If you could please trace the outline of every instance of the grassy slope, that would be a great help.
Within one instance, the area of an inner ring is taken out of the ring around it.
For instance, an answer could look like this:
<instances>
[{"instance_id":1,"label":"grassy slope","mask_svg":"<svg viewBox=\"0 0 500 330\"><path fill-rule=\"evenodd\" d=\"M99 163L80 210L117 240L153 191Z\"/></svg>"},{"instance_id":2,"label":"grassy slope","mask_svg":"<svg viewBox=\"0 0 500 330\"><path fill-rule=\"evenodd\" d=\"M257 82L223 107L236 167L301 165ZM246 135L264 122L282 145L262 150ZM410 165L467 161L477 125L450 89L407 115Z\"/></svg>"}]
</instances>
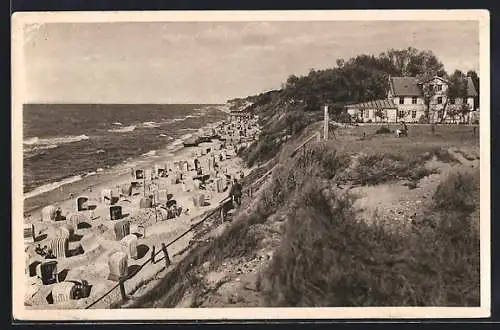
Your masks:
<instances>
[{"instance_id":1,"label":"grassy slope","mask_svg":"<svg viewBox=\"0 0 500 330\"><path fill-rule=\"evenodd\" d=\"M268 167L279 161L278 168L267 185L263 185L249 207L243 208L228 228L222 234L206 244L196 248L163 279L155 290L135 303L133 307L175 307L189 290L197 296L204 295L200 267L209 262L208 270L218 269L225 260L248 256L263 248L277 214L284 219L281 242L270 264L259 276L258 289L267 306L338 306L423 305L428 306L479 305L479 279L478 234L470 220L471 214L478 218L478 200L470 197L478 195L478 171L471 174L455 175L441 185L435 195L433 204L426 214L426 221L420 221L418 226L395 224L389 232L383 224L376 221L371 225L357 218L351 207L353 196L336 188L338 182L360 185L407 179L417 181L429 173L423 164L434 156L443 161L454 161L445 150L450 147L475 148L478 144L477 137L472 137L471 128L455 126L440 126L433 136L428 126L410 127L410 137L398 140L389 134L375 134L378 125L338 129L329 141L312 146L291 158L290 153L302 140L321 128L321 123L314 123L301 130L294 131L290 140L275 144L271 152L257 143L242 155L253 163L274 159ZM279 122L266 127L267 134L284 137ZM268 168L258 170L248 178L253 181ZM269 116L268 121L277 121L276 117Z\"/></svg>"},{"instance_id":2,"label":"grassy slope","mask_svg":"<svg viewBox=\"0 0 500 330\"><path fill-rule=\"evenodd\" d=\"M357 219L351 208L352 197L334 189L333 182L324 180L338 176L344 180L363 185L403 179L417 180L427 174L423 163L433 155L444 161L452 161L442 147L472 147L478 143L467 127L439 127L435 136L431 134L428 126L412 127L409 139L396 139L392 136L371 135L374 127L357 128L350 132L338 132L337 139L318 150L319 154L341 150L337 155L313 162L307 180L291 189L285 183L296 177L297 164L290 164L291 172L281 171L281 188L291 201L290 189L296 192L293 202L288 204L290 210L281 245L268 269L262 274L260 287L269 306L466 306L479 304L479 236L471 214L479 208L479 170L453 173L438 186L424 220L415 225L390 223L392 230L388 230L386 224L375 221L370 225L362 219ZM330 171L335 160L343 159L347 155L358 155L358 162L347 172L342 165L335 171ZM324 171L317 171L319 163L324 165Z\"/></svg>"}]
</instances>

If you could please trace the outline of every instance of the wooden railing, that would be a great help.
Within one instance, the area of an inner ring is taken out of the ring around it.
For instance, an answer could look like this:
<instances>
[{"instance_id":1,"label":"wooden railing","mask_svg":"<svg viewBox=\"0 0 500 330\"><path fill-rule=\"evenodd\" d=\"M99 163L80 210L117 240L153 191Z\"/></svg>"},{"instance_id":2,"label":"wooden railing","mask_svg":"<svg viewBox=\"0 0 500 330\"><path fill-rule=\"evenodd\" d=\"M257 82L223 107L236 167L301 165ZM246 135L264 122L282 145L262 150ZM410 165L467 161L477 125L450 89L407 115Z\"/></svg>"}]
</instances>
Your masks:
<instances>
[{"instance_id":1,"label":"wooden railing","mask_svg":"<svg viewBox=\"0 0 500 330\"><path fill-rule=\"evenodd\" d=\"M302 148L306 146L311 140L316 139L315 142L319 142L321 138L321 133L319 132L317 132L308 138L297 147L294 149L290 155L290 157L294 157L297 152Z\"/></svg>"}]
</instances>

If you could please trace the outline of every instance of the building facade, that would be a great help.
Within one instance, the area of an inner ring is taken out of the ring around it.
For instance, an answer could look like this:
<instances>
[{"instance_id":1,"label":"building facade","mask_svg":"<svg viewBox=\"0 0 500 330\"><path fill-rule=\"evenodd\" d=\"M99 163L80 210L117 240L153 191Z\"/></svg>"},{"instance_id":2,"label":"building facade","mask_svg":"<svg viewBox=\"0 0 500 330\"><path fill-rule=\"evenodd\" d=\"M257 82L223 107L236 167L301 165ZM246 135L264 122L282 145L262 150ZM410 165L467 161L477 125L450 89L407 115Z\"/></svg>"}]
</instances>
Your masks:
<instances>
[{"instance_id":1,"label":"building facade","mask_svg":"<svg viewBox=\"0 0 500 330\"><path fill-rule=\"evenodd\" d=\"M446 79L436 76L420 82L416 77L389 77L389 88L386 100L379 100L349 105L345 108L354 120L365 122L421 122L425 117L426 106L424 95L424 90L433 89L432 97L430 100L429 110L430 122L456 123L465 122L469 123L474 121L479 116L475 110L474 98L478 95L470 77L467 78L467 97L447 100L447 92L449 83ZM466 113L458 113L452 110L462 109L464 102L470 110Z\"/></svg>"}]
</instances>

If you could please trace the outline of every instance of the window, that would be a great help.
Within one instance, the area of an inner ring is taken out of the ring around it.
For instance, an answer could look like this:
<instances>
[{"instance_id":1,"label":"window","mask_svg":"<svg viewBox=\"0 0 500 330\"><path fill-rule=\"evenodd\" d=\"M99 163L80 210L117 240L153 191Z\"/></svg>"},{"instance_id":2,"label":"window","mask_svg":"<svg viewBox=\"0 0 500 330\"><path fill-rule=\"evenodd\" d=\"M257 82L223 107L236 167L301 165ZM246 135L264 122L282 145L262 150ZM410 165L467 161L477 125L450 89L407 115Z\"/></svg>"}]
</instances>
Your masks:
<instances>
[{"instance_id":1,"label":"window","mask_svg":"<svg viewBox=\"0 0 500 330\"><path fill-rule=\"evenodd\" d=\"M366 110L365 113L365 118L369 118L369 110Z\"/></svg>"},{"instance_id":2,"label":"window","mask_svg":"<svg viewBox=\"0 0 500 330\"><path fill-rule=\"evenodd\" d=\"M399 97L399 104L404 104L404 97Z\"/></svg>"},{"instance_id":3,"label":"window","mask_svg":"<svg viewBox=\"0 0 500 330\"><path fill-rule=\"evenodd\" d=\"M454 105L455 103L455 98L450 98L450 104Z\"/></svg>"},{"instance_id":4,"label":"window","mask_svg":"<svg viewBox=\"0 0 500 330\"><path fill-rule=\"evenodd\" d=\"M439 84L437 85L436 86L436 90L438 91L442 91L442 86L443 85Z\"/></svg>"},{"instance_id":5,"label":"window","mask_svg":"<svg viewBox=\"0 0 500 330\"><path fill-rule=\"evenodd\" d=\"M412 110L412 115L411 113L412 118L416 118L417 114L417 111L416 110Z\"/></svg>"},{"instance_id":6,"label":"window","mask_svg":"<svg viewBox=\"0 0 500 330\"><path fill-rule=\"evenodd\" d=\"M412 97L412 104L417 104L417 97Z\"/></svg>"},{"instance_id":7,"label":"window","mask_svg":"<svg viewBox=\"0 0 500 330\"><path fill-rule=\"evenodd\" d=\"M438 117L440 120L443 116L443 111L441 110L439 111L438 112Z\"/></svg>"},{"instance_id":8,"label":"window","mask_svg":"<svg viewBox=\"0 0 500 330\"><path fill-rule=\"evenodd\" d=\"M467 99L465 96L462 101L464 104L467 103Z\"/></svg>"},{"instance_id":9,"label":"window","mask_svg":"<svg viewBox=\"0 0 500 330\"><path fill-rule=\"evenodd\" d=\"M434 85L433 84L429 84L429 88L430 90L434 90Z\"/></svg>"},{"instance_id":10,"label":"window","mask_svg":"<svg viewBox=\"0 0 500 330\"><path fill-rule=\"evenodd\" d=\"M442 97L438 97L437 100L437 104L442 104L442 100L443 102Z\"/></svg>"},{"instance_id":11,"label":"window","mask_svg":"<svg viewBox=\"0 0 500 330\"><path fill-rule=\"evenodd\" d=\"M399 110L398 113L398 117L401 118L405 117L405 112L403 110Z\"/></svg>"}]
</instances>

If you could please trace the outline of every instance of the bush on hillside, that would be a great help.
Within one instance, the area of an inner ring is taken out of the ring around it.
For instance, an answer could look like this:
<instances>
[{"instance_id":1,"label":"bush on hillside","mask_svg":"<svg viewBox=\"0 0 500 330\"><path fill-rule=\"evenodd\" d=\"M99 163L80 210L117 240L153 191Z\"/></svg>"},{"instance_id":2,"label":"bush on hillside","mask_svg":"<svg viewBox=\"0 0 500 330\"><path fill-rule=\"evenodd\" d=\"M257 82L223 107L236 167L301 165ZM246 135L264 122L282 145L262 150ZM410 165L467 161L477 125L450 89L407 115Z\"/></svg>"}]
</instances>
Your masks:
<instances>
[{"instance_id":1,"label":"bush on hillside","mask_svg":"<svg viewBox=\"0 0 500 330\"><path fill-rule=\"evenodd\" d=\"M433 200L437 208L447 211L454 211L458 210L464 212L470 212L474 210L474 208L478 201L479 195L479 188L478 175L475 175L471 172L462 172L458 171L449 175L444 181L439 184L433 197Z\"/></svg>"},{"instance_id":2,"label":"bush on hillside","mask_svg":"<svg viewBox=\"0 0 500 330\"><path fill-rule=\"evenodd\" d=\"M263 134L262 138L258 140L253 148L249 147L248 149L248 153L246 153L246 162L249 167L253 166L255 163L269 160L277 154L281 145L281 143L271 136Z\"/></svg>"},{"instance_id":3,"label":"bush on hillside","mask_svg":"<svg viewBox=\"0 0 500 330\"><path fill-rule=\"evenodd\" d=\"M362 185L374 185L396 180L401 179L418 180L434 172L425 167L425 161L420 155L410 154L404 154L406 155L387 153L378 153L380 154L364 155L359 156L357 165L350 172L349 177L354 183Z\"/></svg>"},{"instance_id":4,"label":"bush on hillside","mask_svg":"<svg viewBox=\"0 0 500 330\"><path fill-rule=\"evenodd\" d=\"M325 189L320 182L314 180L302 188L296 199L297 207L290 210L281 244L268 267L259 277L258 288L263 294L267 305L273 307L294 307L405 306L479 306L479 240L477 235L461 226L456 226L455 239L429 227L416 228L392 221L393 230L387 230L383 221L376 221L371 224L357 219L352 209L352 199L348 196L341 196Z\"/></svg>"},{"instance_id":5,"label":"bush on hillside","mask_svg":"<svg viewBox=\"0 0 500 330\"><path fill-rule=\"evenodd\" d=\"M436 148L432 148L430 151L422 153L422 160L430 160L434 157L436 157L436 159L445 163L459 163L459 162L456 158L452 156L446 148L438 147L434 147Z\"/></svg>"},{"instance_id":6,"label":"bush on hillside","mask_svg":"<svg viewBox=\"0 0 500 330\"><path fill-rule=\"evenodd\" d=\"M341 154L334 148L330 147L324 143L315 144L308 147L305 150L297 159L293 167L299 171L304 170L307 175L311 176L315 174L320 177L329 180L334 178L334 176L349 165L349 157L345 154ZM316 173L310 172L312 171L316 171Z\"/></svg>"},{"instance_id":7,"label":"bush on hillside","mask_svg":"<svg viewBox=\"0 0 500 330\"><path fill-rule=\"evenodd\" d=\"M275 208L279 207L306 183L314 179L327 181L335 178L335 176L343 171L349 164L349 158L344 154L340 154L333 148L329 147L324 143L309 146L295 158L285 165L280 165L274 172L270 186L263 194L263 198L266 208Z\"/></svg>"}]
</instances>

